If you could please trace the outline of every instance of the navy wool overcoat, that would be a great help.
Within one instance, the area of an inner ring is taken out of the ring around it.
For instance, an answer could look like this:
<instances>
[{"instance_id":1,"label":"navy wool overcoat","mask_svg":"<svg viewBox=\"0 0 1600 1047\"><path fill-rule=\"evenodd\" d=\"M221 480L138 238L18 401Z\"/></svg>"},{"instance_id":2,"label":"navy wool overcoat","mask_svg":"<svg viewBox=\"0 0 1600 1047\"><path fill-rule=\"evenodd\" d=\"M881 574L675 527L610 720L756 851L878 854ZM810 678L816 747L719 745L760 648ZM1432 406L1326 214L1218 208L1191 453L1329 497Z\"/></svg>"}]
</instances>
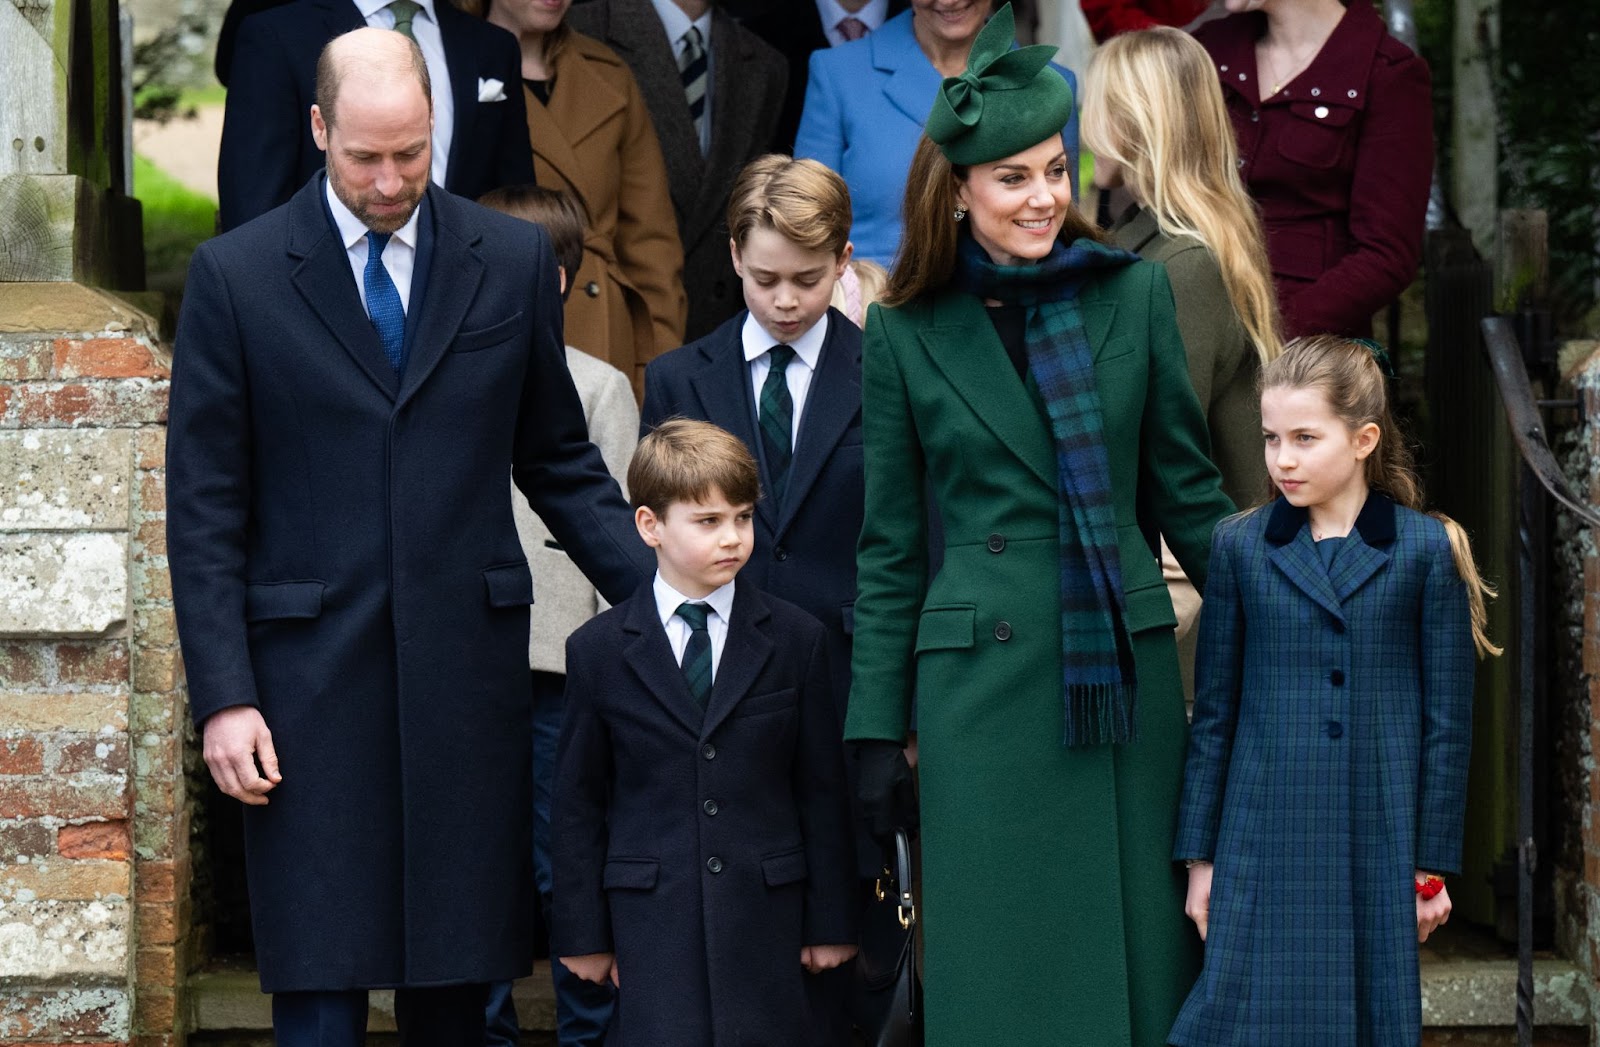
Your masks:
<instances>
[{"instance_id":1,"label":"navy wool overcoat","mask_svg":"<svg viewBox=\"0 0 1600 1047\"><path fill-rule=\"evenodd\" d=\"M581 405L565 365L554 259L542 230L429 187L423 206L403 378L388 363L362 306L344 247L328 222L318 175L285 206L198 248L191 266L175 350L168 455L170 565L195 723L231 705L258 705L272 734L284 777L267 806L245 808L247 866L260 979L266 992L491 981L526 973L532 958L531 691L527 654L532 581L513 521L507 472L586 574L612 599L632 591L648 564L619 491L587 436Z\"/></svg>"},{"instance_id":2,"label":"navy wool overcoat","mask_svg":"<svg viewBox=\"0 0 1600 1047\"><path fill-rule=\"evenodd\" d=\"M1474 658L1466 590L1441 523L1373 492L1330 569L1324 569L1304 512L1282 500L1217 526L1201 620L1197 691L1175 857L1215 862L1203 972L1169 1038L1177 1047L1416 1047L1421 1027L1414 871L1459 872L1471 724Z\"/></svg>"},{"instance_id":3,"label":"navy wool overcoat","mask_svg":"<svg viewBox=\"0 0 1600 1047\"><path fill-rule=\"evenodd\" d=\"M692 698L663 628L651 586L582 626L567 643L568 703L558 757L553 813L554 946L560 956L615 952L621 992L609 1047L817 1047L827 1036L817 1017L821 985L800 966L803 945L856 943L858 899L839 728L832 704L825 632L808 614L741 581L737 585L726 641L705 712Z\"/></svg>"}]
</instances>

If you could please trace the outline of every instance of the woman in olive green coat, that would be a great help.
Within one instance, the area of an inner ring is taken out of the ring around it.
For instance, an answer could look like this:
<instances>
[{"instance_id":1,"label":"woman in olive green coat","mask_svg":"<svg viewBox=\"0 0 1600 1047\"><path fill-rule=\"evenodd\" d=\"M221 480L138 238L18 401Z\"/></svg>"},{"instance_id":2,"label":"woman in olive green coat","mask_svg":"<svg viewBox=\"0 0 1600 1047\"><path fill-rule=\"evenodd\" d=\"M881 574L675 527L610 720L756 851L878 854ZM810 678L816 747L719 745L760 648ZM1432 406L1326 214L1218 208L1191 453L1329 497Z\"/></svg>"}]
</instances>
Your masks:
<instances>
[{"instance_id":1,"label":"woman in olive green coat","mask_svg":"<svg viewBox=\"0 0 1600 1047\"><path fill-rule=\"evenodd\" d=\"M1011 17L1003 9L978 38L966 75L945 81L911 171L906 198L906 237L885 301L868 315L863 362L866 516L860 543L854 662L847 736L858 742L863 808L878 832L909 813L894 808L907 771L899 752L916 694L922 827L925 1014L929 1047L1004 1045L1161 1045L1198 969L1198 940L1182 915L1183 877L1170 860L1186 732L1173 637L1173 611L1151 547L1160 532L1195 579L1203 580L1212 526L1232 509L1205 450L1204 420L1191 387L1164 271L1097 243L1072 207L1060 134L1072 93L1033 47L1010 51ZM945 557L934 578L927 569L929 505L941 515Z\"/></svg>"}]
</instances>

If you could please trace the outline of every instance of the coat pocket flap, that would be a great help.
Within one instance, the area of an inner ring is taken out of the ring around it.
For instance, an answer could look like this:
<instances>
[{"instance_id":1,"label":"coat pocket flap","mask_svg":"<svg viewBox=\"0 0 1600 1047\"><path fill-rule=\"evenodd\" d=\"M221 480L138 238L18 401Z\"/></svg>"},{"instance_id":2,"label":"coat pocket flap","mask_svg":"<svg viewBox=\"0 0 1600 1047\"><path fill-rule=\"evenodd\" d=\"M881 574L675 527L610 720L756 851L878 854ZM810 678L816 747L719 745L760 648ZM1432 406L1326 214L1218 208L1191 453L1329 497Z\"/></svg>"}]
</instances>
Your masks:
<instances>
[{"instance_id":1,"label":"coat pocket flap","mask_svg":"<svg viewBox=\"0 0 1600 1047\"><path fill-rule=\"evenodd\" d=\"M974 646L976 608L972 606L948 606L924 609L920 617L915 646L916 653L930 650L970 648Z\"/></svg>"},{"instance_id":2,"label":"coat pocket flap","mask_svg":"<svg viewBox=\"0 0 1600 1047\"><path fill-rule=\"evenodd\" d=\"M653 859L611 859L606 862L603 870L602 885L604 889L629 889L646 890L654 888L658 880L659 862Z\"/></svg>"},{"instance_id":3,"label":"coat pocket flap","mask_svg":"<svg viewBox=\"0 0 1600 1047\"><path fill-rule=\"evenodd\" d=\"M763 876L767 886L775 887L802 881L807 878L807 863L804 851L799 849L761 859Z\"/></svg>"},{"instance_id":4,"label":"coat pocket flap","mask_svg":"<svg viewBox=\"0 0 1600 1047\"><path fill-rule=\"evenodd\" d=\"M323 592L327 584L317 579L279 582L248 583L246 587L245 616L247 622L280 619L312 619L321 615Z\"/></svg>"},{"instance_id":5,"label":"coat pocket flap","mask_svg":"<svg viewBox=\"0 0 1600 1047\"><path fill-rule=\"evenodd\" d=\"M457 353L472 352L502 343L510 339L516 332L523 315L520 311L511 317L487 327L472 331L459 332L450 345L450 351Z\"/></svg>"},{"instance_id":6,"label":"coat pocket flap","mask_svg":"<svg viewBox=\"0 0 1600 1047\"><path fill-rule=\"evenodd\" d=\"M531 605L535 602L530 568L525 560L486 568L482 571L487 587L489 604L494 607L505 608Z\"/></svg>"},{"instance_id":7,"label":"coat pocket flap","mask_svg":"<svg viewBox=\"0 0 1600 1047\"><path fill-rule=\"evenodd\" d=\"M1141 587L1125 593L1128 631L1132 633L1155 628L1176 628L1177 620L1166 584L1162 583Z\"/></svg>"}]
</instances>

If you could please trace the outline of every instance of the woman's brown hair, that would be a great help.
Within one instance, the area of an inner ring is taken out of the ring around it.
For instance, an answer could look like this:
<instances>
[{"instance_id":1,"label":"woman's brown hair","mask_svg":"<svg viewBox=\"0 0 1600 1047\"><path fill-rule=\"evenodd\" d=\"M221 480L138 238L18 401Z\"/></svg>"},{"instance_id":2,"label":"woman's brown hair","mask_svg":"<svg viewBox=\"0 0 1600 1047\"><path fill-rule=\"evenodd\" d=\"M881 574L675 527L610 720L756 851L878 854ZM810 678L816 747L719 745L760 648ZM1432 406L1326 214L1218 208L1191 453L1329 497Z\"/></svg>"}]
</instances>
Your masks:
<instances>
[{"instance_id":1,"label":"woman's brown hair","mask_svg":"<svg viewBox=\"0 0 1600 1047\"><path fill-rule=\"evenodd\" d=\"M923 134L914 155L907 180L903 206L903 233L881 304L894 308L947 285L955 271L960 225L954 216L958 203L957 186L968 178L969 168L952 165L937 145ZM1083 237L1103 242L1103 235L1073 207L1069 206L1059 238L1070 242Z\"/></svg>"},{"instance_id":2,"label":"woman's brown hair","mask_svg":"<svg viewBox=\"0 0 1600 1047\"><path fill-rule=\"evenodd\" d=\"M1295 338L1261 373L1262 392L1277 388L1321 391L1334 414L1353 431L1370 423L1378 426L1379 446L1365 459L1364 472L1368 487L1387 493L1396 503L1419 512L1426 512L1421 484L1415 472L1411 451L1402 438L1389 409L1387 381L1371 349L1362 343L1330 334ZM1488 638L1486 627L1486 598L1492 598L1496 591L1482 579L1475 564L1468 535L1457 522L1438 512L1429 514L1445 526L1456 567L1467 588L1473 639L1480 656L1502 653Z\"/></svg>"}]
</instances>

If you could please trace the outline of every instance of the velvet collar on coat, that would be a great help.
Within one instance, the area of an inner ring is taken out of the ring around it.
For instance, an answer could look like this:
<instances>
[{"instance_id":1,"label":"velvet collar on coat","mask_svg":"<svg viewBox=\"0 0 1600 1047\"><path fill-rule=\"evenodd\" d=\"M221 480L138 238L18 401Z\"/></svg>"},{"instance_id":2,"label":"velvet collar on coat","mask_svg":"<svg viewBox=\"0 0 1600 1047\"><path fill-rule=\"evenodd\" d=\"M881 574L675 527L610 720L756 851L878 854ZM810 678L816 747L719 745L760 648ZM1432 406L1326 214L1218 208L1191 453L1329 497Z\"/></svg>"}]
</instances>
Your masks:
<instances>
[{"instance_id":1,"label":"velvet collar on coat","mask_svg":"<svg viewBox=\"0 0 1600 1047\"><path fill-rule=\"evenodd\" d=\"M1389 496L1374 489L1369 495L1355 522L1355 528L1367 545L1377 547L1392 544L1396 537L1395 504ZM1308 510L1294 506L1280 496L1272 504L1265 536L1270 543L1280 546L1290 543L1308 522Z\"/></svg>"}]
</instances>

